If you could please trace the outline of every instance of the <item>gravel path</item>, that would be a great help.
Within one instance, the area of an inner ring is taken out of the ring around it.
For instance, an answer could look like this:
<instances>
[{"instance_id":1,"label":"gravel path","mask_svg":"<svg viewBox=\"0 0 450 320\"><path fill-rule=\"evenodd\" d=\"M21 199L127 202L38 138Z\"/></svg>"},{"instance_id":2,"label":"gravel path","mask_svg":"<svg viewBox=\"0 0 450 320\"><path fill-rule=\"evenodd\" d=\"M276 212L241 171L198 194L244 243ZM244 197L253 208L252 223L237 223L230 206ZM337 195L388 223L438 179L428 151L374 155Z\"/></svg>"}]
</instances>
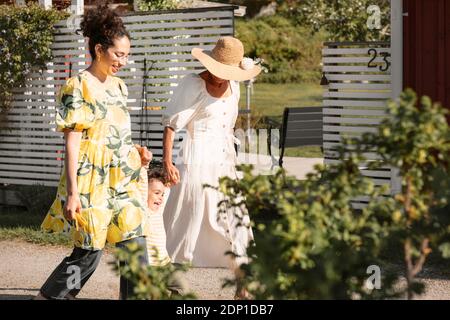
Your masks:
<instances>
[{"instance_id":1,"label":"gravel path","mask_svg":"<svg viewBox=\"0 0 450 320\"><path fill-rule=\"evenodd\" d=\"M0 300L11 299L29 299L36 295L39 288L44 282L53 269L71 250L67 248L55 246L45 246L33 244L22 241L0 241ZM230 288L222 289L223 279L232 277L232 273L228 269L204 268L196 268L189 271L186 276L192 291L196 293L199 299L232 299L234 290ZM117 299L119 284L118 278L107 263L113 259L111 253L105 253L97 270L80 293L79 298L92 299ZM427 269L421 274L426 286L426 292L419 299L441 299L450 300L450 275L444 276Z\"/></svg>"},{"instance_id":2,"label":"gravel path","mask_svg":"<svg viewBox=\"0 0 450 320\"><path fill-rule=\"evenodd\" d=\"M71 250L65 247L36 245L22 241L0 241L0 299L29 299L36 295L38 290L53 270ZM223 279L232 277L232 272L226 269L212 268L196 268L188 271L186 278L190 285L191 290L196 293L199 299L233 299L234 288L221 289ZM88 299L117 299L119 290L119 279L108 264L113 258L112 254L105 252L98 268L77 297Z\"/></svg>"},{"instance_id":3,"label":"gravel path","mask_svg":"<svg viewBox=\"0 0 450 320\"><path fill-rule=\"evenodd\" d=\"M314 171L314 166L317 164L323 164L323 158L315 158L293 157L283 157L283 167L289 173L287 174L295 176L299 179L305 179L307 174L308 173ZM253 164L254 167L253 174L268 174L271 172L272 164L272 160L270 156L263 155L259 154L239 153L238 158L239 163ZM274 170L276 170L280 167L275 167Z\"/></svg>"}]
</instances>

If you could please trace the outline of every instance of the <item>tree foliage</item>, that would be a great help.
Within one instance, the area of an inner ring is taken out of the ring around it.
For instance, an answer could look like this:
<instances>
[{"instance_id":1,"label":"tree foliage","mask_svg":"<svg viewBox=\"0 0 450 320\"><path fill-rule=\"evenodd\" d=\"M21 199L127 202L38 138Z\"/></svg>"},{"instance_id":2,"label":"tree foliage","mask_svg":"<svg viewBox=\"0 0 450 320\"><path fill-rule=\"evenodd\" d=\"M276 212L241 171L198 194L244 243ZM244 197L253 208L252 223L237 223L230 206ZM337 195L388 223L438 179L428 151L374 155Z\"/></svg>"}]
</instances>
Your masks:
<instances>
[{"instance_id":1,"label":"tree foliage","mask_svg":"<svg viewBox=\"0 0 450 320\"><path fill-rule=\"evenodd\" d=\"M0 50L2 59L0 65L0 108L4 109L9 107L11 102L13 89L23 87L29 74L34 71L42 71L46 69L46 64L52 60L51 47L53 40L53 27L56 22L66 17L66 13L54 10L46 10L37 5L33 4L25 7L18 7L7 5L0 5Z\"/></svg>"},{"instance_id":2,"label":"tree foliage","mask_svg":"<svg viewBox=\"0 0 450 320\"><path fill-rule=\"evenodd\" d=\"M278 12L294 21L296 25L309 28L313 33L322 30L328 31L329 41L386 41L389 39L390 19L390 0L301 0L278 0L279 7ZM379 7L380 11L380 27L372 29L368 27L368 21L370 23L377 13L368 9L374 5Z\"/></svg>"},{"instance_id":3,"label":"tree foliage","mask_svg":"<svg viewBox=\"0 0 450 320\"><path fill-rule=\"evenodd\" d=\"M136 300L177 300L194 299L195 295L191 293L186 293L180 294L175 292L171 292L170 285L179 274L187 271L187 266L183 266L170 264L163 266L143 266L138 259L143 254L142 250L137 243L130 243L124 248L116 248L114 252L115 260L111 264L116 272L127 279L134 284L134 292L130 298Z\"/></svg>"},{"instance_id":4,"label":"tree foliage","mask_svg":"<svg viewBox=\"0 0 450 320\"><path fill-rule=\"evenodd\" d=\"M276 83L305 82L318 82L321 74L321 54L322 44L325 39L323 33L318 33L312 36L309 31L304 28L293 25L289 19L279 16L271 16L246 20L240 19L236 21L236 36L243 42L245 49L245 55L254 58L256 57L264 59L268 66L269 72L263 73L258 77L258 81Z\"/></svg>"}]
</instances>

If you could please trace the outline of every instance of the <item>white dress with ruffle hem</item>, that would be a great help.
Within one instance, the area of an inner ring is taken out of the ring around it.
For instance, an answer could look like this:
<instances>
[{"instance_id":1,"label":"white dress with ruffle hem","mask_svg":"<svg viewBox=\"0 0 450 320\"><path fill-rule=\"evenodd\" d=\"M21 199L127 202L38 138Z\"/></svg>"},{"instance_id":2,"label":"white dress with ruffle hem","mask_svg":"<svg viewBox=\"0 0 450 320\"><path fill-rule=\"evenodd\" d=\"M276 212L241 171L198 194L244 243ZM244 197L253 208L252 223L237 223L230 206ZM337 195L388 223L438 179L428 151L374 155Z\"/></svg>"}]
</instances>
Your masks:
<instances>
[{"instance_id":1,"label":"white dress with ruffle hem","mask_svg":"<svg viewBox=\"0 0 450 320\"><path fill-rule=\"evenodd\" d=\"M195 267L234 267L247 262L246 249L253 237L248 216L239 211L231 209L219 211L218 204L223 198L222 193L210 188L203 188L204 184L218 186L219 178L225 176L238 179L236 168L237 160L234 144L236 140L232 132L238 115L239 89L239 82L230 81L232 95L225 98L215 98L208 93L205 81L197 74L192 73L184 77L176 89L163 118L163 125L173 128L177 132L185 128L186 134L183 139L182 147L177 159L176 165L180 173L181 182L172 188L164 212L164 223L167 235L167 249L174 263L190 263ZM234 259L225 253L230 251L238 257ZM237 219L236 215L245 217Z\"/></svg>"}]
</instances>

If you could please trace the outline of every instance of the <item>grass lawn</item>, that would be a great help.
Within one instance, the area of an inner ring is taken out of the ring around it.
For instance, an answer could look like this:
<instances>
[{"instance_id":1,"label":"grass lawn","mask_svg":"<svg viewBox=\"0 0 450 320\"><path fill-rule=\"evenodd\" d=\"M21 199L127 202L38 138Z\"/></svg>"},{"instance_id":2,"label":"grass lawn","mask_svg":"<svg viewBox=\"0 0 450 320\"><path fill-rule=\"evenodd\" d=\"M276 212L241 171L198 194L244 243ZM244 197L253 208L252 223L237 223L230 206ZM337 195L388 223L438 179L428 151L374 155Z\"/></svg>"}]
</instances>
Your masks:
<instances>
[{"instance_id":1,"label":"grass lawn","mask_svg":"<svg viewBox=\"0 0 450 320\"><path fill-rule=\"evenodd\" d=\"M323 89L319 84L301 83L280 84L260 83L254 83L253 95L251 97L251 110L256 114L274 117L281 117L285 107L320 106L322 105L322 99ZM240 109L246 109L246 87L241 83L241 88Z\"/></svg>"},{"instance_id":2,"label":"grass lawn","mask_svg":"<svg viewBox=\"0 0 450 320\"><path fill-rule=\"evenodd\" d=\"M274 84L266 83L259 83L255 82L251 99L251 107L252 116L261 117L269 117L281 123L283 112L285 107L322 106L322 99L323 89L319 84L307 83ZM319 146L305 146L307 147L289 148L285 149L285 156L300 157L305 157L322 158L323 154ZM241 83L241 88L240 109L246 109L246 87Z\"/></svg>"},{"instance_id":3,"label":"grass lawn","mask_svg":"<svg viewBox=\"0 0 450 320\"><path fill-rule=\"evenodd\" d=\"M321 158L323 157L323 153L320 147L318 146L303 146L305 147L290 148L286 148L285 151L285 156L293 157L314 158Z\"/></svg>"},{"instance_id":4,"label":"grass lawn","mask_svg":"<svg viewBox=\"0 0 450 320\"><path fill-rule=\"evenodd\" d=\"M66 236L59 234L53 234L45 233L40 230L40 225L43 220L43 215L31 214L24 209L17 207L0 207L0 240L10 240L19 239L38 244L50 244L57 245L72 246L71 241Z\"/></svg>"}]
</instances>

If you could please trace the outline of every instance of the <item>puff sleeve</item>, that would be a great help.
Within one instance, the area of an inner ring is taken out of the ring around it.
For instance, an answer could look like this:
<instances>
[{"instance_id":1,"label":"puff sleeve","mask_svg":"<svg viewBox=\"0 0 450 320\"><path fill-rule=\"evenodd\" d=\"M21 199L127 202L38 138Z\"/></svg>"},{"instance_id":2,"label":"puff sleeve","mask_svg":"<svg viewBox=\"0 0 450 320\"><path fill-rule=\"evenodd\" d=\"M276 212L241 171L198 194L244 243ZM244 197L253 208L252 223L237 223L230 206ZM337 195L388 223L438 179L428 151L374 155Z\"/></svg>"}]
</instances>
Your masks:
<instances>
[{"instance_id":1,"label":"puff sleeve","mask_svg":"<svg viewBox=\"0 0 450 320\"><path fill-rule=\"evenodd\" d=\"M64 129L68 129L76 131L82 131L91 127L95 121L95 101L89 93L86 81L78 76L69 78L60 90L57 100L57 108L56 119L57 131L63 131Z\"/></svg>"},{"instance_id":2,"label":"puff sleeve","mask_svg":"<svg viewBox=\"0 0 450 320\"><path fill-rule=\"evenodd\" d=\"M127 99L129 92L128 94L128 89L125 83L122 79L118 78L117 78L119 85L120 90L122 94L123 98Z\"/></svg>"},{"instance_id":3,"label":"puff sleeve","mask_svg":"<svg viewBox=\"0 0 450 320\"><path fill-rule=\"evenodd\" d=\"M162 116L162 125L170 127L177 132L184 128L195 116L202 104L202 99L204 88L203 78L195 74L188 74L180 82L178 86L175 90L171 99L169 102L166 113Z\"/></svg>"}]
</instances>

